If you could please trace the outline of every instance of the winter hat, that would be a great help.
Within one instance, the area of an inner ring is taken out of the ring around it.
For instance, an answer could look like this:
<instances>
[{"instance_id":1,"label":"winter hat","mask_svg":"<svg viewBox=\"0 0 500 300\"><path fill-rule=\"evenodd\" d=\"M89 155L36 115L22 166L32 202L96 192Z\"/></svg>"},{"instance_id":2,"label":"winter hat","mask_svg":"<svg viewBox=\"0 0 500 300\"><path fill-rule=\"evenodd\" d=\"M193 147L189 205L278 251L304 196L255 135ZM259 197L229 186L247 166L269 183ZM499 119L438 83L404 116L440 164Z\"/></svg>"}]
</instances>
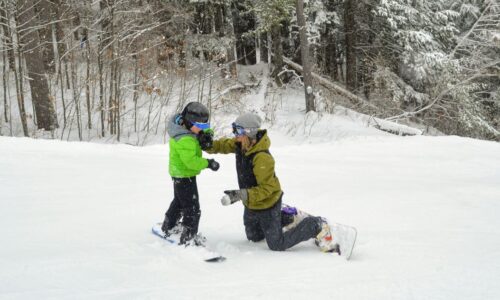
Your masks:
<instances>
[{"instance_id":1,"label":"winter hat","mask_svg":"<svg viewBox=\"0 0 500 300\"><path fill-rule=\"evenodd\" d=\"M255 139L259 128L260 128L262 121L262 120L258 115L251 113L246 113L241 115L234 121L233 125L241 127L245 129L245 134L249 137L253 139Z\"/></svg>"}]
</instances>

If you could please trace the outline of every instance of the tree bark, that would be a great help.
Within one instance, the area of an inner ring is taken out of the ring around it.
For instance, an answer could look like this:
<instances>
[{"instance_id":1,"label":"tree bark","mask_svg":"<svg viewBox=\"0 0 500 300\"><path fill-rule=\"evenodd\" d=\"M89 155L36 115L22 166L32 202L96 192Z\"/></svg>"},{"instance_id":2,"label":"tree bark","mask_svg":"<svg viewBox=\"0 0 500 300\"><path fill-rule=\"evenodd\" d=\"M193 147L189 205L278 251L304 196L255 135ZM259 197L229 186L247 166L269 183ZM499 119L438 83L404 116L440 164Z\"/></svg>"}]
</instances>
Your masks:
<instances>
[{"instance_id":1,"label":"tree bark","mask_svg":"<svg viewBox=\"0 0 500 300\"><path fill-rule=\"evenodd\" d=\"M7 92L7 87L8 83L7 78L7 73L6 62L7 64L6 54L4 50L2 53L2 62L3 60L2 69L3 73L2 76L3 84L4 104L4 119L7 124L9 121L8 109ZM5 31L4 33L3 31L4 35L5 37Z\"/></svg>"},{"instance_id":2,"label":"tree bark","mask_svg":"<svg viewBox=\"0 0 500 300\"><path fill-rule=\"evenodd\" d=\"M35 17L33 5L33 0L18 0L18 15L20 27L19 29L23 34L20 39L23 44L23 49L29 80L33 104L34 104L38 129L52 130L58 127L56 113L49 93L49 89L47 79L45 75L47 71L44 64L40 47L37 47L40 42L37 31L33 29L35 25Z\"/></svg>"},{"instance_id":3,"label":"tree bark","mask_svg":"<svg viewBox=\"0 0 500 300\"><path fill-rule=\"evenodd\" d=\"M137 124L138 106L139 90L138 86L139 82L139 58L137 53L133 57L135 62L134 67L134 74L133 85L134 89L133 93L134 113L134 132L137 132Z\"/></svg>"},{"instance_id":4,"label":"tree bark","mask_svg":"<svg viewBox=\"0 0 500 300\"><path fill-rule=\"evenodd\" d=\"M347 88L351 91L355 91L357 87L356 76L356 33L355 26L356 28L355 17L355 0L345 0L345 21L346 55L346 84Z\"/></svg>"},{"instance_id":5,"label":"tree bark","mask_svg":"<svg viewBox=\"0 0 500 300\"><path fill-rule=\"evenodd\" d=\"M237 78L237 57L235 49L235 41L234 20L234 16L231 11L231 5L225 5L224 10L225 11L226 27L225 25L226 36L229 36L231 40L231 44L227 49L227 62L229 65L229 72L232 78Z\"/></svg>"},{"instance_id":6,"label":"tree bark","mask_svg":"<svg viewBox=\"0 0 500 300\"><path fill-rule=\"evenodd\" d=\"M15 57L13 44L12 39L11 27L7 25L10 24L10 14L7 13L8 9L7 5L6 0L0 0L0 22L3 29L4 34L5 44L7 48L7 53L10 71L11 70L15 72Z\"/></svg>"},{"instance_id":7,"label":"tree bark","mask_svg":"<svg viewBox=\"0 0 500 300\"><path fill-rule=\"evenodd\" d=\"M55 72L55 63L54 59L55 57L53 48L52 37L52 28L51 24L53 12L52 3L46 0L41 0L38 2L36 2L35 7L37 9L40 29L38 31L39 37L41 44L41 53L43 60L44 65L46 71L52 74L56 73Z\"/></svg>"},{"instance_id":8,"label":"tree bark","mask_svg":"<svg viewBox=\"0 0 500 300\"><path fill-rule=\"evenodd\" d=\"M271 50L272 48L271 62L273 66L273 70L271 76L280 87L282 82L278 75L282 70L284 65L283 58L283 49L281 35L281 27L278 23L271 26Z\"/></svg>"},{"instance_id":9,"label":"tree bark","mask_svg":"<svg viewBox=\"0 0 500 300\"><path fill-rule=\"evenodd\" d=\"M88 40L87 40L86 61L86 76L85 91L86 95L87 117L87 127L88 129L92 129L91 113L92 112L91 101L90 89L91 75L91 66L90 68L91 62L91 58L90 45Z\"/></svg>"},{"instance_id":10,"label":"tree bark","mask_svg":"<svg viewBox=\"0 0 500 300\"><path fill-rule=\"evenodd\" d=\"M303 0L297 0L297 22L299 27L300 43L301 55L303 71L303 76L305 95L306 108L306 112L315 111L314 97L315 98L313 86L312 73L311 75L312 69L311 62L309 52L309 46L307 38L306 27L306 23L304 13L304 5Z\"/></svg>"},{"instance_id":11,"label":"tree bark","mask_svg":"<svg viewBox=\"0 0 500 300\"><path fill-rule=\"evenodd\" d=\"M75 107L75 111L77 124L78 134L79 140L82 141L82 132L81 111L80 98L77 75L77 66L75 62L75 56L74 51L71 51L70 57L71 61L71 77L73 89L73 100ZM71 42L70 45L72 44Z\"/></svg>"}]
</instances>

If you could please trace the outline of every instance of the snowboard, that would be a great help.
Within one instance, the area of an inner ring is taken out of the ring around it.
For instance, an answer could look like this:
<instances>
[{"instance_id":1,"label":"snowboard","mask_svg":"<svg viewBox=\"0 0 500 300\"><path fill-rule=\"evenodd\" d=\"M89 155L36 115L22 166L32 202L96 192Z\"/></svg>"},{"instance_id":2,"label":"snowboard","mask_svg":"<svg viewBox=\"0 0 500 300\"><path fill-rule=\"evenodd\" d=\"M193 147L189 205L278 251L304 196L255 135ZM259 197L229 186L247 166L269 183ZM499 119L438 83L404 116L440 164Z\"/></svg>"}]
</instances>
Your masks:
<instances>
[{"instance_id":1,"label":"snowboard","mask_svg":"<svg viewBox=\"0 0 500 300\"><path fill-rule=\"evenodd\" d=\"M323 218L328 223L333 238L333 242L339 246L332 252L337 252L341 256L348 260L350 259L354 248L357 236L357 231L355 227L350 226L338 223L330 223L327 219ZM312 215L294 207L286 204L282 204L282 217L283 231L285 232L293 228L305 218Z\"/></svg>"},{"instance_id":2,"label":"snowboard","mask_svg":"<svg viewBox=\"0 0 500 300\"><path fill-rule=\"evenodd\" d=\"M210 249L206 246L201 246L191 245L187 246L183 245L179 245L180 238L180 234L172 234L168 236L162 231L161 226L162 228L162 223L155 223L152 228L152 233L156 236L167 242L169 245L175 246L188 252L192 255L196 257L201 259L206 262L223 262L226 258L217 252Z\"/></svg>"}]
</instances>

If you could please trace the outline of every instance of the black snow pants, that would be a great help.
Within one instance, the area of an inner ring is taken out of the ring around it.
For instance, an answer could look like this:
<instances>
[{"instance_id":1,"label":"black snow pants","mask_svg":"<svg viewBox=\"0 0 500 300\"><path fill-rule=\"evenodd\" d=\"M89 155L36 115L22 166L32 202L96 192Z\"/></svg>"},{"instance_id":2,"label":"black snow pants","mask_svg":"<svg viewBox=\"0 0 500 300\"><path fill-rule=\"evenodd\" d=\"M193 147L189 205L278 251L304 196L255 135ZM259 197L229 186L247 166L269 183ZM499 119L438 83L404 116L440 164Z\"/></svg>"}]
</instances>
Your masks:
<instances>
[{"instance_id":1,"label":"black snow pants","mask_svg":"<svg viewBox=\"0 0 500 300\"><path fill-rule=\"evenodd\" d=\"M189 178L172 178L174 189L174 198L170 205L170 206L166 213L167 229L172 229L181 218L182 216L183 234L188 239L197 234L201 214L199 202L199 198L197 186L196 177L191 177Z\"/></svg>"},{"instance_id":2,"label":"black snow pants","mask_svg":"<svg viewBox=\"0 0 500 300\"><path fill-rule=\"evenodd\" d=\"M283 251L303 241L313 238L315 238L321 229L320 218L311 216L304 219L295 227L283 233L282 229L281 208L281 198L273 207L263 210L252 210L245 207L244 214L244 222L247 239L256 242L265 238L269 248L274 251Z\"/></svg>"}]
</instances>

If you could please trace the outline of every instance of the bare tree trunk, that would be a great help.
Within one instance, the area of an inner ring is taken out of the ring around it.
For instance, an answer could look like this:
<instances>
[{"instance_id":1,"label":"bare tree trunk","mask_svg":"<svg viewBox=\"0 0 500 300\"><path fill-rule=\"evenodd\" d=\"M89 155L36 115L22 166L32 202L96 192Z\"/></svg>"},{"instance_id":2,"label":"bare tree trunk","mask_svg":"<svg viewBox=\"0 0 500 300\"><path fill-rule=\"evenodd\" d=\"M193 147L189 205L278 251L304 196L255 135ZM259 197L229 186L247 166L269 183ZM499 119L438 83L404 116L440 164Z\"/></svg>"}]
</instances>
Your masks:
<instances>
[{"instance_id":1,"label":"bare tree trunk","mask_svg":"<svg viewBox=\"0 0 500 300\"><path fill-rule=\"evenodd\" d=\"M71 75L73 91L73 101L75 105L75 111L77 124L78 134L79 140L82 141L83 140L82 135L81 113L80 98L80 89L77 82L77 64L75 63L74 52L72 49L71 54ZM71 42L70 45L72 44Z\"/></svg>"},{"instance_id":2,"label":"bare tree trunk","mask_svg":"<svg viewBox=\"0 0 500 300\"><path fill-rule=\"evenodd\" d=\"M86 83L85 88L86 94L87 116L87 127L88 129L92 129L92 125L91 114L92 110L90 98L91 97L90 92L90 67L91 63L90 58L91 54L90 43L90 42L87 38L86 45L87 48L86 53ZM86 28L84 32L87 32ZM83 33L86 34L88 33Z\"/></svg>"},{"instance_id":3,"label":"bare tree trunk","mask_svg":"<svg viewBox=\"0 0 500 300\"><path fill-rule=\"evenodd\" d=\"M309 52L309 47L307 39L306 27L306 23L305 19L304 12L303 0L297 0L297 21L299 28L300 41L301 55L303 71L303 75L305 94L306 108L306 112L315 111L315 107L314 100L315 96L313 91L313 83L310 57Z\"/></svg>"},{"instance_id":4,"label":"bare tree trunk","mask_svg":"<svg viewBox=\"0 0 500 300\"><path fill-rule=\"evenodd\" d=\"M104 94L104 89L105 83L103 78L104 72L104 66L103 57L108 51L111 63L110 74L110 84L108 108L109 112L108 126L110 127L110 133L114 135L113 114L112 108L113 106L113 78L114 74L113 65L114 57L112 44L113 28L114 0L100 0L99 4L102 11L107 10L106 16L101 19L101 33L99 42L98 51L99 78L100 80L100 95L102 136L104 137L105 133L105 124L106 106Z\"/></svg>"},{"instance_id":5,"label":"bare tree trunk","mask_svg":"<svg viewBox=\"0 0 500 300\"><path fill-rule=\"evenodd\" d=\"M230 37L231 43L227 50L227 62L229 65L229 73L232 78L237 78L237 57L236 53L235 44L234 21L233 16L231 12L231 7L226 5L224 8L226 22L225 34Z\"/></svg>"},{"instance_id":6,"label":"bare tree trunk","mask_svg":"<svg viewBox=\"0 0 500 300\"><path fill-rule=\"evenodd\" d=\"M263 32L260 37L261 52L261 56L260 57L261 61L266 62L264 63L269 63L268 57L269 53L268 32Z\"/></svg>"},{"instance_id":7,"label":"bare tree trunk","mask_svg":"<svg viewBox=\"0 0 500 300\"><path fill-rule=\"evenodd\" d=\"M60 85L61 97L63 108L63 132L67 125L67 111L65 99L64 94L64 80L62 72L62 66L60 62L60 66L58 69L59 74L58 75L60 81Z\"/></svg>"},{"instance_id":8,"label":"bare tree trunk","mask_svg":"<svg viewBox=\"0 0 500 300\"><path fill-rule=\"evenodd\" d=\"M119 58L117 58L115 64L116 64L115 69L115 79L114 83L115 93L115 108L114 106L115 114L115 122L114 122L116 127L117 141L120 141L121 130L120 117L120 107L121 103L120 94L120 86L122 74L121 69ZM120 44L118 41L117 48L118 49L120 49Z\"/></svg>"},{"instance_id":9,"label":"bare tree trunk","mask_svg":"<svg viewBox=\"0 0 500 300\"><path fill-rule=\"evenodd\" d=\"M60 22L56 22L58 23L55 23L56 31L56 35L58 43L57 45L58 47L58 52L60 56L60 57L64 55L65 54L67 50L66 44L67 43L63 42L65 37L64 31ZM56 5L55 6L56 14L55 12L56 20L61 20L62 18L61 5L60 0L54 0Z\"/></svg>"},{"instance_id":10,"label":"bare tree trunk","mask_svg":"<svg viewBox=\"0 0 500 300\"><path fill-rule=\"evenodd\" d=\"M260 33L257 32L256 35L255 39L256 47L256 64L259 64L261 61L261 42Z\"/></svg>"},{"instance_id":11,"label":"bare tree trunk","mask_svg":"<svg viewBox=\"0 0 500 300\"><path fill-rule=\"evenodd\" d=\"M103 68L102 53L103 49L101 47L101 43L99 43L98 52L97 52L99 79L99 106L100 110L101 128L101 136L104 137L105 135L105 104L104 91L103 72Z\"/></svg>"},{"instance_id":12,"label":"bare tree trunk","mask_svg":"<svg viewBox=\"0 0 500 300\"><path fill-rule=\"evenodd\" d=\"M113 61L111 64L110 72L109 89L108 110L108 124L110 132L111 135L115 134L114 112L114 107L115 103L114 94L115 88L114 90L115 72L114 54L111 54L111 60Z\"/></svg>"},{"instance_id":13,"label":"bare tree trunk","mask_svg":"<svg viewBox=\"0 0 500 300\"><path fill-rule=\"evenodd\" d=\"M272 48L272 52L271 61L273 65L273 70L271 76L275 80L277 84L281 86L282 82L278 75L282 70L284 65L283 58L283 49L281 35L281 28L279 24L274 24L271 28Z\"/></svg>"},{"instance_id":14,"label":"bare tree trunk","mask_svg":"<svg viewBox=\"0 0 500 300\"><path fill-rule=\"evenodd\" d=\"M231 41L233 41L234 41L234 30L232 21L232 17L230 13L230 8L224 3L217 6L215 26L219 33L219 37L230 37ZM237 74L236 67L236 61L234 49L234 44L235 43L231 42L231 45L227 47L226 52L225 66L221 66L222 77L225 77L229 69L229 75L233 78L235 78Z\"/></svg>"},{"instance_id":15,"label":"bare tree trunk","mask_svg":"<svg viewBox=\"0 0 500 300\"><path fill-rule=\"evenodd\" d=\"M325 71L334 81L338 81L338 75L337 54L337 34L335 31L335 26L337 26L333 23L327 23L326 26L323 39L325 44L324 49ZM329 12L335 12L337 8L335 7L335 3L332 1L328 1L325 5L326 10Z\"/></svg>"},{"instance_id":16,"label":"bare tree trunk","mask_svg":"<svg viewBox=\"0 0 500 300\"><path fill-rule=\"evenodd\" d=\"M15 71L15 56L13 44L12 37L11 29L9 25L10 23L10 17L12 17L8 13L12 8L8 7L7 0L0 0L0 22L4 32L5 42L6 47L7 51L9 66L10 70Z\"/></svg>"},{"instance_id":17,"label":"bare tree trunk","mask_svg":"<svg viewBox=\"0 0 500 300\"><path fill-rule=\"evenodd\" d=\"M329 72L331 77L334 81L338 81L339 79L339 75L337 59L338 54L337 53L337 42L335 37L336 33L333 33L328 36L330 37L328 43L327 49L327 53L329 68Z\"/></svg>"},{"instance_id":18,"label":"bare tree trunk","mask_svg":"<svg viewBox=\"0 0 500 300\"><path fill-rule=\"evenodd\" d=\"M345 24L346 46L346 85L349 90L353 91L357 88L356 75L356 53L355 46L356 48L355 11L355 7L356 5L355 0L345 0Z\"/></svg>"},{"instance_id":19,"label":"bare tree trunk","mask_svg":"<svg viewBox=\"0 0 500 300\"><path fill-rule=\"evenodd\" d=\"M18 6L22 11L18 11L18 15L20 27L24 34L20 39L24 44L23 49L25 53L26 64L28 73L33 104L34 104L38 128L50 131L58 127L57 122L57 118L49 91L45 68L40 48L36 46L40 43L37 32L32 28L37 25L34 23L35 19L33 4L33 0L18 0Z\"/></svg>"},{"instance_id":20,"label":"bare tree trunk","mask_svg":"<svg viewBox=\"0 0 500 300\"><path fill-rule=\"evenodd\" d=\"M57 44L57 50L59 59L58 64L59 62L59 68L61 84L62 94L64 91L64 77L66 80L66 89L70 89L70 81L67 66L67 47L65 35L62 25L59 21L55 25L55 32ZM61 20L63 18L62 11L62 5L61 0L52 0L55 4L55 15L57 20ZM64 65L64 75L62 69Z\"/></svg>"},{"instance_id":21,"label":"bare tree trunk","mask_svg":"<svg viewBox=\"0 0 500 300\"><path fill-rule=\"evenodd\" d=\"M15 18L16 24L16 29L15 34L16 34L18 61L18 66L17 71L14 72L15 76L16 87L16 91L19 109L20 117L22 124L24 136L28 137L29 136L27 124L27 118L25 106L24 92L23 81L23 66L22 61L21 47L19 43L20 39L19 34L19 28L18 26L19 22L16 16Z\"/></svg>"},{"instance_id":22,"label":"bare tree trunk","mask_svg":"<svg viewBox=\"0 0 500 300\"><path fill-rule=\"evenodd\" d=\"M52 20L52 4L47 0L40 0L35 3L35 7L38 13L39 17L39 25L40 29L38 31L41 49L40 52L43 59L43 63L45 64L44 69L52 74L55 73L55 64L53 47L52 40L52 29L50 24Z\"/></svg>"},{"instance_id":23,"label":"bare tree trunk","mask_svg":"<svg viewBox=\"0 0 500 300\"><path fill-rule=\"evenodd\" d=\"M79 13L74 13L73 18L73 27L74 29L73 34L74 40L79 41L80 41L79 32L80 24L81 26L80 18L78 14Z\"/></svg>"},{"instance_id":24,"label":"bare tree trunk","mask_svg":"<svg viewBox=\"0 0 500 300\"><path fill-rule=\"evenodd\" d=\"M139 59L137 54L133 56L135 60L134 75L133 85L134 87L133 95L134 111L134 131L137 132L137 115L138 95L138 83L139 63Z\"/></svg>"},{"instance_id":25,"label":"bare tree trunk","mask_svg":"<svg viewBox=\"0 0 500 300\"><path fill-rule=\"evenodd\" d=\"M9 122L8 108L7 93L7 84L8 86L7 77L7 70L6 65L7 61L6 56L6 52L2 50L2 58L3 62L2 67L3 74L2 72L3 85L4 105L4 119L6 123ZM6 34L4 30L3 34L5 38Z\"/></svg>"}]
</instances>

